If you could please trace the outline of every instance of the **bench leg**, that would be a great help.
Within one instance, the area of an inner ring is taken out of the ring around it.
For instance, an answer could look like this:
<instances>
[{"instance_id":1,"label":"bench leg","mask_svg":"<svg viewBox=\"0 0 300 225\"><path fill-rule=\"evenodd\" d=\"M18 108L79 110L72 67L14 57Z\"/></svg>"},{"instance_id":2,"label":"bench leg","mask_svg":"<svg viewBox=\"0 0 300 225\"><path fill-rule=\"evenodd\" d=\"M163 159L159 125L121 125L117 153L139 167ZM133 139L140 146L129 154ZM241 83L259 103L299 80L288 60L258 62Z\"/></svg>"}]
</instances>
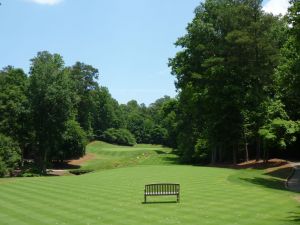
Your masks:
<instances>
[{"instance_id":1,"label":"bench leg","mask_svg":"<svg viewBox=\"0 0 300 225\"><path fill-rule=\"evenodd\" d=\"M144 203L146 203L146 195L144 195Z\"/></svg>"},{"instance_id":2,"label":"bench leg","mask_svg":"<svg viewBox=\"0 0 300 225\"><path fill-rule=\"evenodd\" d=\"M180 202L180 197L178 193L177 196L177 202Z\"/></svg>"}]
</instances>

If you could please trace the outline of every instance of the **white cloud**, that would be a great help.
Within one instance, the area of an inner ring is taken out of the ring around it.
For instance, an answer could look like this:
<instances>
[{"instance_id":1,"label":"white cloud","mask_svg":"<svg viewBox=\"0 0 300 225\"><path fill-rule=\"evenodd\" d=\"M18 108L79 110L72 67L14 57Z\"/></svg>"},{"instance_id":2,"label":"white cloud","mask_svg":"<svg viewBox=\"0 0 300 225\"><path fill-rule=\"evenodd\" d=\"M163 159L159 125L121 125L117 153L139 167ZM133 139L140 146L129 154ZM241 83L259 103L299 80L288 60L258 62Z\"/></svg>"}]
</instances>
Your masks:
<instances>
[{"instance_id":1,"label":"white cloud","mask_svg":"<svg viewBox=\"0 0 300 225\"><path fill-rule=\"evenodd\" d=\"M264 5L263 9L265 12L272 13L275 15L283 14L281 15L283 15L287 13L287 10L290 5L289 2L289 0L270 0Z\"/></svg>"},{"instance_id":2,"label":"white cloud","mask_svg":"<svg viewBox=\"0 0 300 225\"><path fill-rule=\"evenodd\" d=\"M48 5L55 5L60 3L64 0L28 0L31 2L39 4Z\"/></svg>"}]
</instances>

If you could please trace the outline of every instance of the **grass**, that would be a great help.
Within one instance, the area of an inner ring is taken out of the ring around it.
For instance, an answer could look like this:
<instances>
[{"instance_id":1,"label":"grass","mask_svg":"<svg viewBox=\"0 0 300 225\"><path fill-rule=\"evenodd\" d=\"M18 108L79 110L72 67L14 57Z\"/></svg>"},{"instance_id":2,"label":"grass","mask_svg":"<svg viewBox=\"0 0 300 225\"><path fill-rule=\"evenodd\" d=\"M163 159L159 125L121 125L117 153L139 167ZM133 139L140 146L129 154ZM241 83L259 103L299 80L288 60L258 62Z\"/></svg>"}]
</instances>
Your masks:
<instances>
[{"instance_id":1,"label":"grass","mask_svg":"<svg viewBox=\"0 0 300 225\"><path fill-rule=\"evenodd\" d=\"M280 179L265 175L263 170L238 170L218 168L175 165L176 157L170 153L170 149L166 149L159 146L139 145L134 148L115 146L99 142L95 142L88 146L88 152L95 154L95 159L86 163L82 168L93 168L99 171L79 176L43 177L8 179L3 180L0 184L0 224L16 224L20 225L35 224L98 224L139 225L146 224L165 225L169 224L204 225L257 225L291 225L300 224L300 212L299 203L295 200L300 195L284 190L280 184ZM181 184L181 204L173 203L175 196L165 197L149 197L150 204L143 204L143 189L145 184L156 182L175 182Z\"/></svg>"},{"instance_id":2,"label":"grass","mask_svg":"<svg viewBox=\"0 0 300 225\"><path fill-rule=\"evenodd\" d=\"M153 145L139 144L133 147L122 146L114 145L103 142L96 141L88 145L87 152L95 155L94 159L93 159L82 165L82 169L88 169L99 170L116 168L140 165L163 165L175 163L177 162L177 156L171 153L171 149L163 147L159 145Z\"/></svg>"}]
</instances>

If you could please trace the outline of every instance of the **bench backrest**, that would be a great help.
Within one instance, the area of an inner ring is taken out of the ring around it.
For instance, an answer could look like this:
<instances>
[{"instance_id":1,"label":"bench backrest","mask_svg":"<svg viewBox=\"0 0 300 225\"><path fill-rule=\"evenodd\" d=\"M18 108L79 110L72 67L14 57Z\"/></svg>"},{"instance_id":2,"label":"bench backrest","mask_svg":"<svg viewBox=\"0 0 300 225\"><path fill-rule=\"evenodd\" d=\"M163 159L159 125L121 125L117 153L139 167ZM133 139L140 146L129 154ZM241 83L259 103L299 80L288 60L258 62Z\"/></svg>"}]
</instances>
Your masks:
<instances>
[{"instance_id":1,"label":"bench backrest","mask_svg":"<svg viewBox=\"0 0 300 225\"><path fill-rule=\"evenodd\" d=\"M161 183L157 184L151 184L145 185L145 192L160 193L172 192L179 193L180 186L179 184L165 183Z\"/></svg>"}]
</instances>

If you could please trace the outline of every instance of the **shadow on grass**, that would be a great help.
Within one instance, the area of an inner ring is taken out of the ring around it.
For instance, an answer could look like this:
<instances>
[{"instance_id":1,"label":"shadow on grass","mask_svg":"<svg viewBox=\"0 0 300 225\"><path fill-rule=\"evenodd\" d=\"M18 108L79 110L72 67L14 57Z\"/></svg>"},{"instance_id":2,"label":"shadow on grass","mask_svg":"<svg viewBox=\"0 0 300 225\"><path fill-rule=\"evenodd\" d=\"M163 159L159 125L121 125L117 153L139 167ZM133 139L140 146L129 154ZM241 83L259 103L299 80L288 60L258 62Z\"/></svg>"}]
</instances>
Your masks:
<instances>
[{"instance_id":1,"label":"shadow on grass","mask_svg":"<svg viewBox=\"0 0 300 225\"><path fill-rule=\"evenodd\" d=\"M166 152L161 150L153 150L158 154L170 154Z\"/></svg>"},{"instance_id":2,"label":"shadow on grass","mask_svg":"<svg viewBox=\"0 0 300 225\"><path fill-rule=\"evenodd\" d=\"M300 193L299 192L287 189L285 186L285 181L280 180L275 178L267 178L259 177L256 177L252 178L238 178L240 179L247 182L257 185L262 186L268 188L284 191L296 193Z\"/></svg>"},{"instance_id":3,"label":"shadow on grass","mask_svg":"<svg viewBox=\"0 0 300 225\"><path fill-rule=\"evenodd\" d=\"M177 203L177 201L154 201L150 202L141 202L141 204L168 204Z\"/></svg>"},{"instance_id":4,"label":"shadow on grass","mask_svg":"<svg viewBox=\"0 0 300 225\"><path fill-rule=\"evenodd\" d=\"M257 185L263 186L265 187L280 190L288 190L286 189L285 189L284 182L275 178L269 178L255 177L253 178L240 178L241 180Z\"/></svg>"},{"instance_id":5,"label":"shadow on grass","mask_svg":"<svg viewBox=\"0 0 300 225\"><path fill-rule=\"evenodd\" d=\"M264 173L267 175L274 177L283 179L287 179L291 174L293 172L293 168L291 167L283 167L285 168L280 168Z\"/></svg>"},{"instance_id":6,"label":"shadow on grass","mask_svg":"<svg viewBox=\"0 0 300 225\"><path fill-rule=\"evenodd\" d=\"M179 165L183 163L180 163L180 161L178 157L175 157L167 156L162 159L169 164L174 164Z\"/></svg>"},{"instance_id":7,"label":"shadow on grass","mask_svg":"<svg viewBox=\"0 0 300 225\"><path fill-rule=\"evenodd\" d=\"M288 220L296 223L297 221L297 225L300 221L300 215L299 210L300 212L300 207L298 207L299 211L297 212L292 212L288 213L290 214L288 218Z\"/></svg>"}]
</instances>

